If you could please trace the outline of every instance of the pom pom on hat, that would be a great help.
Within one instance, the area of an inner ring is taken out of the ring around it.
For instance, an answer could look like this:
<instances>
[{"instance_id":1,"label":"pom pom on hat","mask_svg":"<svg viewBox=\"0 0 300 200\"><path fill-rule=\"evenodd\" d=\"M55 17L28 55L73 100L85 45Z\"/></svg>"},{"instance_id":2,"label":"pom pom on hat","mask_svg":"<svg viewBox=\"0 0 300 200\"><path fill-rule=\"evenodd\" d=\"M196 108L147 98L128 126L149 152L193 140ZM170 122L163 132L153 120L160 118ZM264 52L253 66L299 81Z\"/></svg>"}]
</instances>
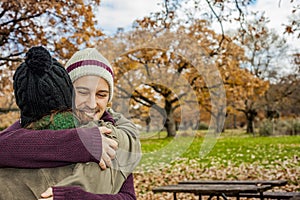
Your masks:
<instances>
[{"instance_id":1,"label":"pom pom on hat","mask_svg":"<svg viewBox=\"0 0 300 200\"><path fill-rule=\"evenodd\" d=\"M104 79L108 83L110 92L109 97L109 102L111 102L113 95L114 81L113 76L113 69L111 65L105 57L95 48L86 48L86 49L76 52L69 60L66 65L66 68L72 81L73 82L77 80L79 78L84 76L91 75L98 76Z\"/></svg>"},{"instance_id":2,"label":"pom pom on hat","mask_svg":"<svg viewBox=\"0 0 300 200\"><path fill-rule=\"evenodd\" d=\"M40 46L38 47L34 47L32 48L27 52L25 62L27 67L35 73L40 74L45 73L45 72L50 70L52 66L52 59L50 53L44 48Z\"/></svg>"}]
</instances>

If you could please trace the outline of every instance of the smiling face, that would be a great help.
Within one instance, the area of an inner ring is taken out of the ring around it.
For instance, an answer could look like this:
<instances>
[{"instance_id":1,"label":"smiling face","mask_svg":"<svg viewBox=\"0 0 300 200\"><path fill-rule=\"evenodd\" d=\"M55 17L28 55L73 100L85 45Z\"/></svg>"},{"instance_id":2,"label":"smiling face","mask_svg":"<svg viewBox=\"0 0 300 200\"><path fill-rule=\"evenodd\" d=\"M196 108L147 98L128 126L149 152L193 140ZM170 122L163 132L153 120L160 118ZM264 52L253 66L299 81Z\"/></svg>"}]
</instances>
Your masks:
<instances>
[{"instance_id":1,"label":"smiling face","mask_svg":"<svg viewBox=\"0 0 300 200\"><path fill-rule=\"evenodd\" d=\"M80 78L74 81L73 83L75 91L75 105L76 109L82 112L89 117L94 119L95 120L100 119L100 118L106 110L109 98L109 86L107 82L102 78L98 76L92 76L88 75Z\"/></svg>"}]
</instances>

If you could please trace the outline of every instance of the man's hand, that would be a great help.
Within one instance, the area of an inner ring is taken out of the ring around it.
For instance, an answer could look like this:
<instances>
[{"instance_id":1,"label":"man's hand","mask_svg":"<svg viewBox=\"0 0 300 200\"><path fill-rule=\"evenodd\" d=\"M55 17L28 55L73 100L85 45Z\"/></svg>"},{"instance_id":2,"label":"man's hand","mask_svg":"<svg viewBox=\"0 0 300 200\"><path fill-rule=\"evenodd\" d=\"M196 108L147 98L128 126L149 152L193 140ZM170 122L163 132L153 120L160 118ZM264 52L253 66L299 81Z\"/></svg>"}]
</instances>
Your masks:
<instances>
[{"instance_id":1,"label":"man's hand","mask_svg":"<svg viewBox=\"0 0 300 200\"><path fill-rule=\"evenodd\" d=\"M104 170L105 169L111 166L111 160L115 158L117 147L118 149L118 143L115 141L105 136L105 134L109 134L111 133L111 129L106 128L108 127L101 126L103 127L99 127L100 132L102 135L102 155L99 164L100 168Z\"/></svg>"},{"instance_id":2,"label":"man's hand","mask_svg":"<svg viewBox=\"0 0 300 200\"><path fill-rule=\"evenodd\" d=\"M112 130L104 126L100 126L102 127L98 127L98 128L100 132L100 133L108 135L112 132Z\"/></svg>"},{"instance_id":3,"label":"man's hand","mask_svg":"<svg viewBox=\"0 0 300 200\"><path fill-rule=\"evenodd\" d=\"M51 187L49 187L45 192L41 194L42 199L38 199L41 200L53 200L53 192Z\"/></svg>"}]
</instances>

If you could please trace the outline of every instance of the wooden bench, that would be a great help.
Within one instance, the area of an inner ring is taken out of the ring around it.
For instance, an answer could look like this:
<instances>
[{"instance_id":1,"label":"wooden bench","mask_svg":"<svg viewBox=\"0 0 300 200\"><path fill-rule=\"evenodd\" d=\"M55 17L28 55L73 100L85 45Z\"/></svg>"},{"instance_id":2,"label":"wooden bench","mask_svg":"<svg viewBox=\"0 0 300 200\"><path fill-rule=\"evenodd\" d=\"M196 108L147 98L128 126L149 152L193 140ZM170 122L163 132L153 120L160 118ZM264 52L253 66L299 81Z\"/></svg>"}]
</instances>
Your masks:
<instances>
[{"instance_id":1,"label":"wooden bench","mask_svg":"<svg viewBox=\"0 0 300 200\"><path fill-rule=\"evenodd\" d=\"M154 193L161 192L169 192L173 193L174 200L176 200L177 199L176 194L179 193L192 193L199 196L199 200L203 196L209 196L209 200L210 199L215 196L219 199L219 197L221 197L226 200L229 196L238 198L239 199L241 193L258 194L259 198L263 199L263 192L271 188L271 186L269 185L263 185L259 186L252 184L253 185L247 184L239 184L241 185L235 184L179 184L175 185L170 185L157 187L152 190Z\"/></svg>"},{"instance_id":2,"label":"wooden bench","mask_svg":"<svg viewBox=\"0 0 300 200\"><path fill-rule=\"evenodd\" d=\"M300 200L300 192L263 192L263 197L269 199L275 199L279 200L284 199L291 199L296 200L296 199ZM239 195L240 197L255 198L260 198L261 196L261 194L257 193L240 193Z\"/></svg>"},{"instance_id":3,"label":"wooden bench","mask_svg":"<svg viewBox=\"0 0 300 200\"><path fill-rule=\"evenodd\" d=\"M271 185L272 187L279 186L283 186L287 184L289 182L286 180L235 180L231 181L221 180L191 180L187 181L180 181L179 184L230 184L237 184L241 185L245 184L246 185ZM300 200L300 192L263 192L263 198L274 199L278 199L276 200L283 199L292 199L290 198L299 199ZM239 197L256 198L261 198L262 194L260 193L241 193L240 192ZM232 195L228 195L231 196L232 198Z\"/></svg>"}]
</instances>

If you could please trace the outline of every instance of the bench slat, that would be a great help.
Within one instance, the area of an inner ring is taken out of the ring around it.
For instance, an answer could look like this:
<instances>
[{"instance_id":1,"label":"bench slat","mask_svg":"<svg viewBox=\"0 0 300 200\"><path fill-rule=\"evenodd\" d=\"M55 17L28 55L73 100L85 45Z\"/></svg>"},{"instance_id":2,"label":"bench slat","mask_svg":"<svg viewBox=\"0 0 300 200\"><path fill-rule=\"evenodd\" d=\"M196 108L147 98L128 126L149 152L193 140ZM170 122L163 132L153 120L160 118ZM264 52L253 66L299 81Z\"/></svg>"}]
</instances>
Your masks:
<instances>
[{"instance_id":1,"label":"bench slat","mask_svg":"<svg viewBox=\"0 0 300 200\"><path fill-rule=\"evenodd\" d=\"M293 197L299 197L300 200L300 192L264 192L263 195L264 198L281 199L289 199ZM260 194L256 193L240 193L239 197L251 197L256 198L254 197L259 198L260 196Z\"/></svg>"},{"instance_id":2,"label":"bench slat","mask_svg":"<svg viewBox=\"0 0 300 200\"><path fill-rule=\"evenodd\" d=\"M179 184L239 184L244 185L242 184L249 185L247 184L262 185L266 185L279 186L283 186L287 184L289 182L286 180L234 180L230 181L224 180L190 180L186 181L180 181Z\"/></svg>"},{"instance_id":3,"label":"bench slat","mask_svg":"<svg viewBox=\"0 0 300 200\"><path fill-rule=\"evenodd\" d=\"M191 184L180 184L176 185L170 185L157 187L152 189L153 193L162 192L183 193L190 193L208 195L219 195L224 194L228 195L228 194L237 196L236 195L242 192L246 193L259 193L267 190L271 188L271 186L269 185L260 186L252 185L239 185L235 184L229 185L231 184L223 185L225 184L216 185L218 184L212 185L213 184L207 185Z\"/></svg>"}]
</instances>

